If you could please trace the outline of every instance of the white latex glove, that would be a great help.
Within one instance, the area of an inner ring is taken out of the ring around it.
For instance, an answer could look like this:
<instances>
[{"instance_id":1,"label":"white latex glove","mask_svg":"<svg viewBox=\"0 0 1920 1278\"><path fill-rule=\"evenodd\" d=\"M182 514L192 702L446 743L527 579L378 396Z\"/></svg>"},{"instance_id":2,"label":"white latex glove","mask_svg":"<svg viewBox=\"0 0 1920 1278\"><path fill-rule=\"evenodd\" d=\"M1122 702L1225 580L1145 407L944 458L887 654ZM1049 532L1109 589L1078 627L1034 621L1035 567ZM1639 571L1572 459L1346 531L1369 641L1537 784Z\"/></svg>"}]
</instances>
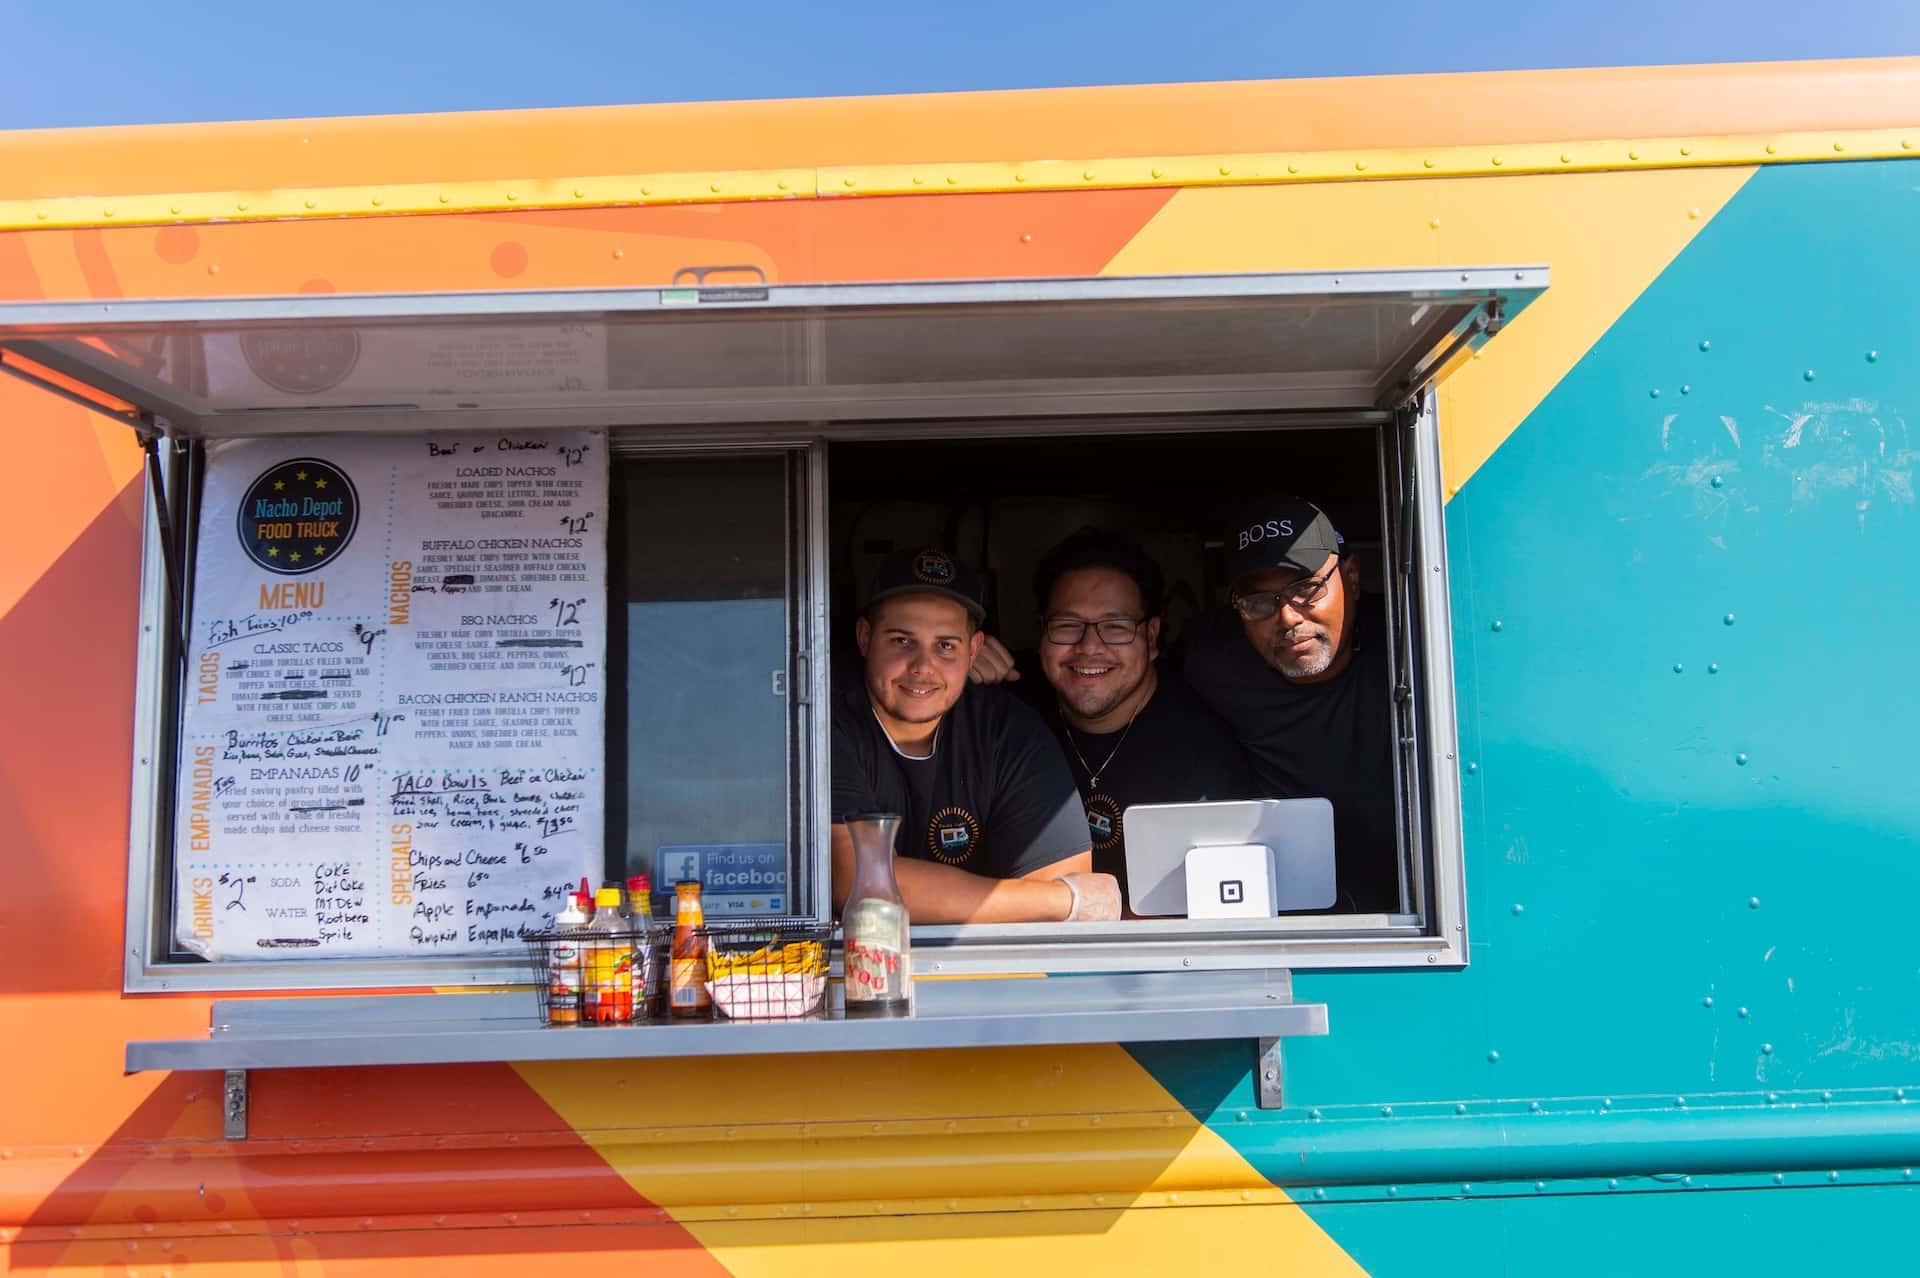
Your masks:
<instances>
[{"instance_id":1,"label":"white latex glove","mask_svg":"<svg viewBox=\"0 0 1920 1278\"><path fill-rule=\"evenodd\" d=\"M1120 890L1116 876L1104 873L1086 872L1063 875L1061 880L1067 883L1074 892L1074 903L1066 922L1101 922L1118 920L1121 915Z\"/></svg>"},{"instance_id":2,"label":"white latex glove","mask_svg":"<svg viewBox=\"0 0 1920 1278\"><path fill-rule=\"evenodd\" d=\"M1009 650L995 636L987 635L969 670L969 679L975 683L992 685L1018 680L1021 676L1014 666L1014 659Z\"/></svg>"}]
</instances>

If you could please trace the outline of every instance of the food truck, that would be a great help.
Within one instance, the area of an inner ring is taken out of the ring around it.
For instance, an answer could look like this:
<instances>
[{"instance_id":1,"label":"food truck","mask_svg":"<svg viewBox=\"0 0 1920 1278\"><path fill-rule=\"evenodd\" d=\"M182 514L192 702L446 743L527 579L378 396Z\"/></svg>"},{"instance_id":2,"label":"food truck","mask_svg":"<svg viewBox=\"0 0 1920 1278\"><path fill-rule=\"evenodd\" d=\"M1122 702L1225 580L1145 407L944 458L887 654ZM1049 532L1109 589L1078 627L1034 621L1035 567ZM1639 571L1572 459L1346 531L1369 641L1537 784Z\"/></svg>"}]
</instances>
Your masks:
<instances>
[{"instance_id":1,"label":"food truck","mask_svg":"<svg viewBox=\"0 0 1920 1278\"><path fill-rule=\"evenodd\" d=\"M1904 1268L1920 1213L1920 975L1904 910L1920 888L1909 637L1920 616L1912 423L1920 408L1920 59L1392 77L0 134L0 409L9 464L0 595L5 801L14 844L1 860L0 1256L19 1273L558 1273L630 1261L655 1274L1182 1272L1198 1263L1294 1274L1737 1272ZM1388 624L1398 902L1386 910L914 928L912 1017L546 1027L527 946L576 883L651 874L658 917L676 881L700 882L710 922L797 918L830 929L827 700L864 591L887 554L939 546L989 574L989 627L1017 652L1036 643L1035 556L1081 523L1130 528L1167 571L1169 634L1224 606L1218 510L1270 491L1310 496L1339 522Z\"/></svg>"}]
</instances>

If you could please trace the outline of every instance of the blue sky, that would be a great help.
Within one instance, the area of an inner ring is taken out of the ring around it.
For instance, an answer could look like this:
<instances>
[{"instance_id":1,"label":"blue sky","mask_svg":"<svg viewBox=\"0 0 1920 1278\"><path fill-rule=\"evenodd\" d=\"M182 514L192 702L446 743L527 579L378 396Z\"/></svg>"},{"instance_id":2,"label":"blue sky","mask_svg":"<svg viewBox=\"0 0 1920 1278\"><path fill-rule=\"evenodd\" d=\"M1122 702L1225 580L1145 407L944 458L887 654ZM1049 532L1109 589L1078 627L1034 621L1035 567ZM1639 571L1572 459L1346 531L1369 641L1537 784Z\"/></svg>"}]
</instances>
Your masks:
<instances>
[{"instance_id":1,"label":"blue sky","mask_svg":"<svg viewBox=\"0 0 1920 1278\"><path fill-rule=\"evenodd\" d=\"M961 4L835 0L784 3L665 0L469 0L464 4L307 0L276 4L230 0L5 0L5 46L0 51L0 129L643 102L1566 66L1920 54L1920 0L1499 0L1453 7L1411 0L1117 0L1072 4L987 0Z\"/></svg>"}]
</instances>

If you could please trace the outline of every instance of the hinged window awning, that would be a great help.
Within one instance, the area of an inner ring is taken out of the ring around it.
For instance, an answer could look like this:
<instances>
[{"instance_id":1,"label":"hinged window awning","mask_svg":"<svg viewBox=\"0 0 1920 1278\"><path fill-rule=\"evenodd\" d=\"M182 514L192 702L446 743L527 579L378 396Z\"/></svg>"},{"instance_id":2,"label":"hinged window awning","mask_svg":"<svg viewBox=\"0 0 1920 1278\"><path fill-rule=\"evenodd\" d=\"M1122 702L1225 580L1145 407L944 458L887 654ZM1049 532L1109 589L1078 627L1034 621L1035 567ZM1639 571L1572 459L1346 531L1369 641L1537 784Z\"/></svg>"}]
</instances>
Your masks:
<instances>
[{"instance_id":1,"label":"hinged window awning","mask_svg":"<svg viewBox=\"0 0 1920 1278\"><path fill-rule=\"evenodd\" d=\"M174 436L205 438L296 432L845 421L1213 411L1375 411L1400 404L1456 352L1489 336L1547 287L1543 266L1348 272L843 285L708 285L646 289L0 304L0 365L17 377Z\"/></svg>"}]
</instances>

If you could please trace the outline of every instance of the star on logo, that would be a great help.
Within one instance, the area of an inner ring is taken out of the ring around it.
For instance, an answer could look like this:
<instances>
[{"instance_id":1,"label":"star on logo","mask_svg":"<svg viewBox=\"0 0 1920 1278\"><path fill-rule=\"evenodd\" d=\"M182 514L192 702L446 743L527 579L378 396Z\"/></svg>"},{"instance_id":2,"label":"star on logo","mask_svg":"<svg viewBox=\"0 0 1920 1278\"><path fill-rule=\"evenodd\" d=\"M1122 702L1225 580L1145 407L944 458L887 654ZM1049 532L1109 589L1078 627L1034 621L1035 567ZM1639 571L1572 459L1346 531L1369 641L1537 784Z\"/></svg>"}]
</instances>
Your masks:
<instances>
[{"instance_id":1,"label":"star on logo","mask_svg":"<svg viewBox=\"0 0 1920 1278\"><path fill-rule=\"evenodd\" d=\"M313 548L313 552L316 556L325 554L325 549L322 545L316 544Z\"/></svg>"},{"instance_id":2,"label":"star on logo","mask_svg":"<svg viewBox=\"0 0 1920 1278\"><path fill-rule=\"evenodd\" d=\"M302 470L296 473L296 479L303 481L307 479L307 471Z\"/></svg>"},{"instance_id":3,"label":"star on logo","mask_svg":"<svg viewBox=\"0 0 1920 1278\"><path fill-rule=\"evenodd\" d=\"M275 490L284 490L284 481L275 481L274 486Z\"/></svg>"},{"instance_id":4,"label":"star on logo","mask_svg":"<svg viewBox=\"0 0 1920 1278\"><path fill-rule=\"evenodd\" d=\"M269 547L266 553L271 557L277 558L279 554L279 547Z\"/></svg>"},{"instance_id":5,"label":"star on logo","mask_svg":"<svg viewBox=\"0 0 1920 1278\"><path fill-rule=\"evenodd\" d=\"M302 558L300 552L296 551L290 553L289 557L292 562L299 562Z\"/></svg>"},{"instance_id":6,"label":"star on logo","mask_svg":"<svg viewBox=\"0 0 1920 1278\"><path fill-rule=\"evenodd\" d=\"M323 478L314 481L315 487L318 489L323 489L327 487L327 481Z\"/></svg>"}]
</instances>

